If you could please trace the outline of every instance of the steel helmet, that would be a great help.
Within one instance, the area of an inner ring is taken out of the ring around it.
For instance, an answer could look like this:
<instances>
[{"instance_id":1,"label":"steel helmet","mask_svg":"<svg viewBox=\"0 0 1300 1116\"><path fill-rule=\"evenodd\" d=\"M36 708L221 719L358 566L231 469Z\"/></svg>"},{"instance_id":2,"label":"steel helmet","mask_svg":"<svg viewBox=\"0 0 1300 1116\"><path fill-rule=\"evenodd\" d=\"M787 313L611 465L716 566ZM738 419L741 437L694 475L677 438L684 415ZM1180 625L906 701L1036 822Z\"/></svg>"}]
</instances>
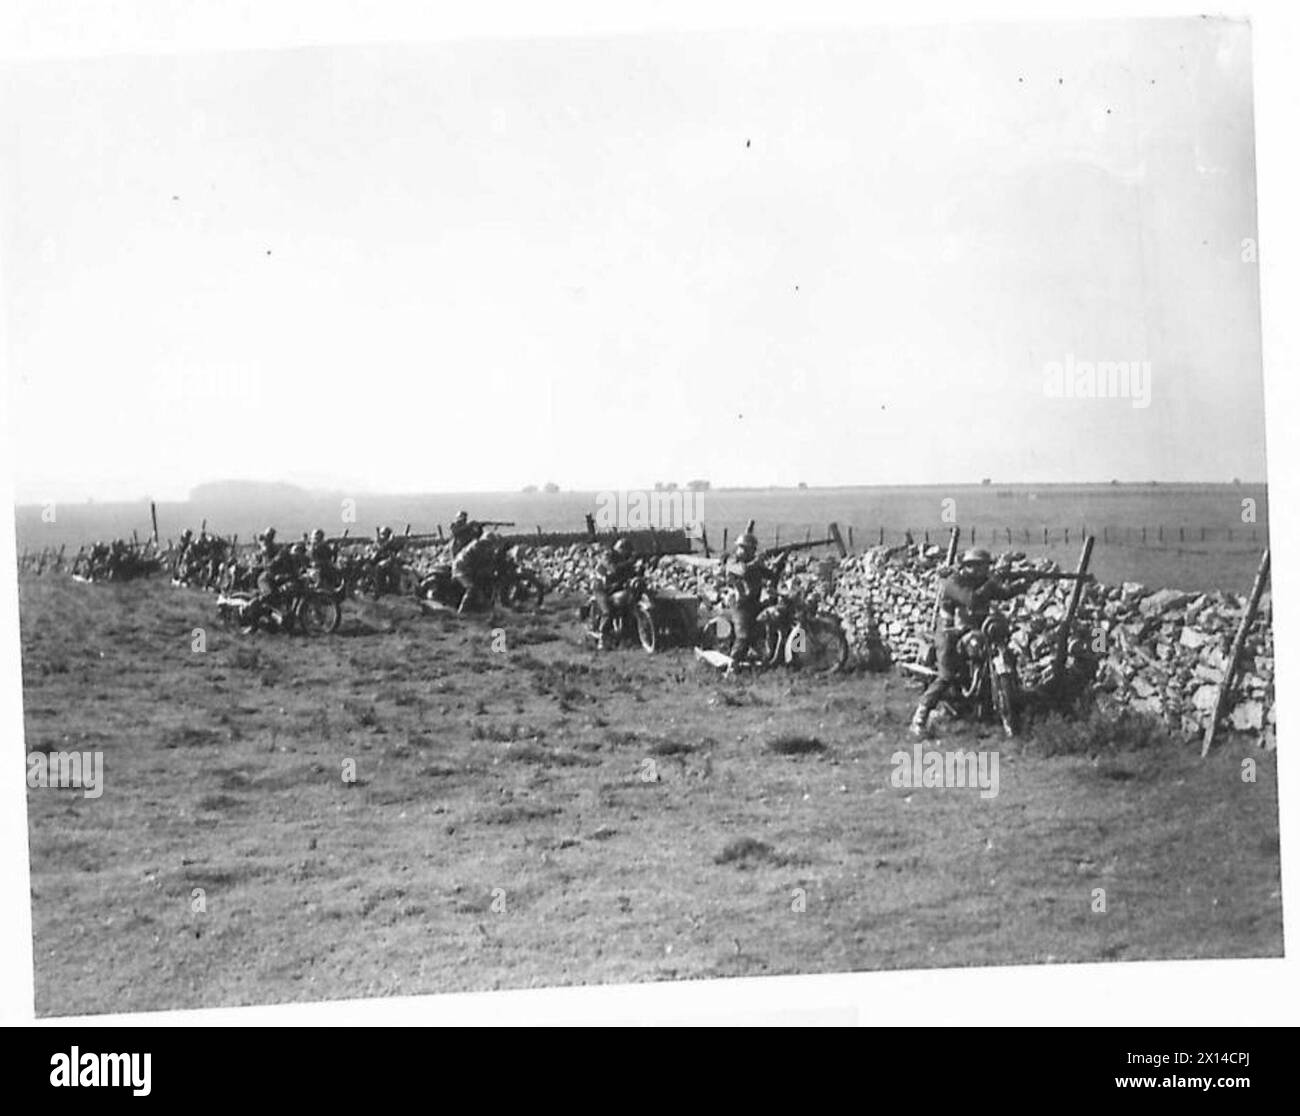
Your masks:
<instances>
[{"instance_id":1,"label":"steel helmet","mask_svg":"<svg viewBox=\"0 0 1300 1116\"><path fill-rule=\"evenodd\" d=\"M301 542L295 542L290 549L292 555L300 557L306 555L306 546Z\"/></svg>"},{"instance_id":2,"label":"steel helmet","mask_svg":"<svg viewBox=\"0 0 1300 1116\"><path fill-rule=\"evenodd\" d=\"M743 551L752 552L756 551L758 543L756 536L747 533L740 536L736 544L736 551L739 552Z\"/></svg>"},{"instance_id":3,"label":"steel helmet","mask_svg":"<svg viewBox=\"0 0 1300 1116\"><path fill-rule=\"evenodd\" d=\"M276 536L276 529L273 527L268 527L263 533L262 538L267 541L273 541Z\"/></svg>"},{"instance_id":4,"label":"steel helmet","mask_svg":"<svg viewBox=\"0 0 1300 1116\"><path fill-rule=\"evenodd\" d=\"M323 529L318 528L313 530L311 537L313 542L322 542L326 538Z\"/></svg>"},{"instance_id":5,"label":"steel helmet","mask_svg":"<svg viewBox=\"0 0 1300 1116\"><path fill-rule=\"evenodd\" d=\"M614 543L612 549L613 553L620 557L626 557L632 553L632 547L630 541L625 538L619 538Z\"/></svg>"},{"instance_id":6,"label":"steel helmet","mask_svg":"<svg viewBox=\"0 0 1300 1116\"><path fill-rule=\"evenodd\" d=\"M966 549L961 556L960 563L963 566L982 564L992 564L993 560L991 554L987 549L980 547Z\"/></svg>"},{"instance_id":7,"label":"steel helmet","mask_svg":"<svg viewBox=\"0 0 1300 1116\"><path fill-rule=\"evenodd\" d=\"M462 524L468 520L468 513L464 510L459 510L455 521Z\"/></svg>"},{"instance_id":8,"label":"steel helmet","mask_svg":"<svg viewBox=\"0 0 1300 1116\"><path fill-rule=\"evenodd\" d=\"M380 533L381 538L386 539L391 538L393 534L392 527L385 526Z\"/></svg>"}]
</instances>

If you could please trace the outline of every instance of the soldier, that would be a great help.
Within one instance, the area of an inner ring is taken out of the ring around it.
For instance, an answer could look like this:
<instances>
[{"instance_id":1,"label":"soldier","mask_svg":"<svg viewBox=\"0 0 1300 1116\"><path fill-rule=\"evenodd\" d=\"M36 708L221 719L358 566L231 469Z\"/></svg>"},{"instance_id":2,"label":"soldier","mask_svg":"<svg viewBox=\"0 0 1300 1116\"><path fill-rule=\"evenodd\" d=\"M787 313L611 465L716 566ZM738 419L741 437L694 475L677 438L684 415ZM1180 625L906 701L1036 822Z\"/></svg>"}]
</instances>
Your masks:
<instances>
[{"instance_id":1,"label":"soldier","mask_svg":"<svg viewBox=\"0 0 1300 1116\"><path fill-rule=\"evenodd\" d=\"M449 527L451 535L451 555L454 557L462 550L472 542L482 537L484 528L482 524L469 520L467 511L461 509Z\"/></svg>"},{"instance_id":2,"label":"soldier","mask_svg":"<svg viewBox=\"0 0 1300 1116\"><path fill-rule=\"evenodd\" d=\"M296 563L288 548L277 543L275 527L269 527L258 537L259 549L257 557L260 567L257 579L258 594L249 607L255 617L264 613L284 586L297 576Z\"/></svg>"},{"instance_id":3,"label":"soldier","mask_svg":"<svg viewBox=\"0 0 1300 1116\"><path fill-rule=\"evenodd\" d=\"M96 540L91 548L87 565L88 575L92 580L104 572L104 566L108 553L108 547L100 540Z\"/></svg>"},{"instance_id":4,"label":"soldier","mask_svg":"<svg viewBox=\"0 0 1300 1116\"><path fill-rule=\"evenodd\" d=\"M913 735L924 736L930 715L959 675L961 667L958 645L960 638L968 629L978 629L987 617L992 601L1012 599L1024 591L1032 577L1003 581L992 574L993 558L985 548L971 548L961 555L958 569L944 580L941 590L940 616L936 633L937 676L923 693L910 726Z\"/></svg>"},{"instance_id":5,"label":"soldier","mask_svg":"<svg viewBox=\"0 0 1300 1116\"><path fill-rule=\"evenodd\" d=\"M495 540L490 536L480 535L469 542L455 555L452 565L452 575L464 590L457 609L458 614L472 608L479 598L490 593L490 584L497 560Z\"/></svg>"},{"instance_id":6,"label":"soldier","mask_svg":"<svg viewBox=\"0 0 1300 1116\"><path fill-rule=\"evenodd\" d=\"M397 592L399 557L404 545L404 540L399 536L395 536L391 527L385 526L380 531L376 542L372 547L369 557L375 569L375 595L388 591Z\"/></svg>"},{"instance_id":7,"label":"soldier","mask_svg":"<svg viewBox=\"0 0 1300 1116\"><path fill-rule=\"evenodd\" d=\"M319 581L322 586L332 587L338 584L341 576L336 564L334 548L326 541L325 531L317 527L311 534L308 555L309 565L317 571Z\"/></svg>"},{"instance_id":8,"label":"soldier","mask_svg":"<svg viewBox=\"0 0 1300 1116\"><path fill-rule=\"evenodd\" d=\"M185 528L180 535L175 569L178 576L184 571L186 560L193 543L193 534L190 528Z\"/></svg>"},{"instance_id":9,"label":"soldier","mask_svg":"<svg viewBox=\"0 0 1300 1116\"><path fill-rule=\"evenodd\" d=\"M765 587L779 580L786 556L782 555L774 565L769 566L757 553L757 538L747 531L737 541L733 562L724 563L723 572L726 583L736 594L732 614L734 634L731 656L733 663L745 662L752 652L752 643L757 631L757 620Z\"/></svg>"},{"instance_id":10,"label":"soldier","mask_svg":"<svg viewBox=\"0 0 1300 1116\"><path fill-rule=\"evenodd\" d=\"M625 538L618 538L599 563L593 581L593 597L599 618L599 636L598 647L602 650L606 648L618 608L613 601L615 595L626 591L639 572L639 564L629 540Z\"/></svg>"}]
</instances>

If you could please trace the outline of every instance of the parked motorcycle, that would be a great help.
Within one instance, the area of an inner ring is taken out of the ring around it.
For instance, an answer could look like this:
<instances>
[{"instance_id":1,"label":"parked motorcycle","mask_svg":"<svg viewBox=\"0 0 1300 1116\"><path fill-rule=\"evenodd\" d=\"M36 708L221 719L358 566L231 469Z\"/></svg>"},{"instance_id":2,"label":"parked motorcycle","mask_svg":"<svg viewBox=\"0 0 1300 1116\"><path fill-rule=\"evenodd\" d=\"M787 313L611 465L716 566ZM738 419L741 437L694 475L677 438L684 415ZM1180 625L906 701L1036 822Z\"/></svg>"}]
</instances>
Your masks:
<instances>
[{"instance_id":1,"label":"parked motorcycle","mask_svg":"<svg viewBox=\"0 0 1300 1116\"><path fill-rule=\"evenodd\" d=\"M958 715L976 720L1000 722L1006 736L1013 737L1019 730L1019 711L1021 688L1015 651L1011 646L1012 626L1004 612L993 608L978 628L969 628L958 637L957 650L961 665L960 672L951 688ZM925 678L933 678L936 672L931 665L904 663L902 668Z\"/></svg>"},{"instance_id":2,"label":"parked motorcycle","mask_svg":"<svg viewBox=\"0 0 1300 1116\"><path fill-rule=\"evenodd\" d=\"M766 595L755 620L757 631L750 648L759 655L758 664L772 666L784 663L796 669L828 674L841 670L847 663L850 651L848 641L838 616L822 609L819 598L796 591ZM719 653L731 660L735 640L734 626L729 614L719 614L710 618L703 626L698 649L708 655Z\"/></svg>"},{"instance_id":3,"label":"parked motorcycle","mask_svg":"<svg viewBox=\"0 0 1300 1116\"><path fill-rule=\"evenodd\" d=\"M627 587L610 595L610 603L612 611L610 635L614 647L634 646L639 644L646 653L655 653L659 642L655 611L655 597L642 577L636 577L630 581ZM579 618L584 624L585 637L598 642L601 636L601 616L596 599L593 594L579 609Z\"/></svg>"},{"instance_id":4,"label":"parked motorcycle","mask_svg":"<svg viewBox=\"0 0 1300 1116\"><path fill-rule=\"evenodd\" d=\"M533 571L521 565L507 552L502 552L496 560L488 582L489 605L503 605L514 609L537 608L542 605L546 590L541 578ZM459 608L465 590L455 576L451 565L443 563L436 566L416 584L415 595L422 601L428 601L449 609Z\"/></svg>"},{"instance_id":5,"label":"parked motorcycle","mask_svg":"<svg viewBox=\"0 0 1300 1116\"><path fill-rule=\"evenodd\" d=\"M221 593L217 600L218 615L223 624L249 634L259 629L297 633L312 636L333 633L341 621L339 602L332 594L313 587L305 580L300 579L284 586L267 601L257 602L257 591L239 590Z\"/></svg>"}]
</instances>

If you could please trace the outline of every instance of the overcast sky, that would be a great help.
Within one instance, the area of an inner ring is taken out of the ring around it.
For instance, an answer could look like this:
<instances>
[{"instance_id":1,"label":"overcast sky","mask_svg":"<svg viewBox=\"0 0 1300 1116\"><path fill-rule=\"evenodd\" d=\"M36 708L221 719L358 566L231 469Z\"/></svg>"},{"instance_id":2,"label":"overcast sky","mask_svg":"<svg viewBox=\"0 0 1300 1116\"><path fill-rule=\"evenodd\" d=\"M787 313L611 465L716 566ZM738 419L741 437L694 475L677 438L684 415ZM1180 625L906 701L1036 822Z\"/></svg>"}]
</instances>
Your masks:
<instances>
[{"instance_id":1,"label":"overcast sky","mask_svg":"<svg viewBox=\"0 0 1300 1116\"><path fill-rule=\"evenodd\" d=\"M541 481L598 489L708 476L718 485L1137 480L1265 479L1257 270L1241 247L1256 232L1249 31L1243 24L1201 20L883 30L835 35L708 35L335 48L29 63L6 69L0 108L0 246L18 499L178 497L203 480L240 476L392 491L513 489ZM1151 404L1048 397L1044 368L1065 360L1151 362Z\"/></svg>"}]
</instances>

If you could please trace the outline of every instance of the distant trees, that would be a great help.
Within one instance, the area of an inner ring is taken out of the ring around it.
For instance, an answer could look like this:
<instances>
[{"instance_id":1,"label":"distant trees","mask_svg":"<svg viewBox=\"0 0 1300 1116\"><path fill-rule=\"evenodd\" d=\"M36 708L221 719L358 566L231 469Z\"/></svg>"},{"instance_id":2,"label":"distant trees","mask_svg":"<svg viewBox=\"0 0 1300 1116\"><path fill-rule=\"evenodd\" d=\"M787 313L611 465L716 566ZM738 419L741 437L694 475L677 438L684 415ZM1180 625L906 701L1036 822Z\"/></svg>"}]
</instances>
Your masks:
<instances>
[{"instance_id":1,"label":"distant trees","mask_svg":"<svg viewBox=\"0 0 1300 1116\"><path fill-rule=\"evenodd\" d=\"M710 481L702 479L696 479L688 482L687 486L690 491L706 491L710 489Z\"/></svg>"},{"instance_id":2,"label":"distant trees","mask_svg":"<svg viewBox=\"0 0 1300 1116\"><path fill-rule=\"evenodd\" d=\"M558 485L551 481L547 481L543 487L543 491L548 494L558 493L560 489Z\"/></svg>"}]
</instances>

